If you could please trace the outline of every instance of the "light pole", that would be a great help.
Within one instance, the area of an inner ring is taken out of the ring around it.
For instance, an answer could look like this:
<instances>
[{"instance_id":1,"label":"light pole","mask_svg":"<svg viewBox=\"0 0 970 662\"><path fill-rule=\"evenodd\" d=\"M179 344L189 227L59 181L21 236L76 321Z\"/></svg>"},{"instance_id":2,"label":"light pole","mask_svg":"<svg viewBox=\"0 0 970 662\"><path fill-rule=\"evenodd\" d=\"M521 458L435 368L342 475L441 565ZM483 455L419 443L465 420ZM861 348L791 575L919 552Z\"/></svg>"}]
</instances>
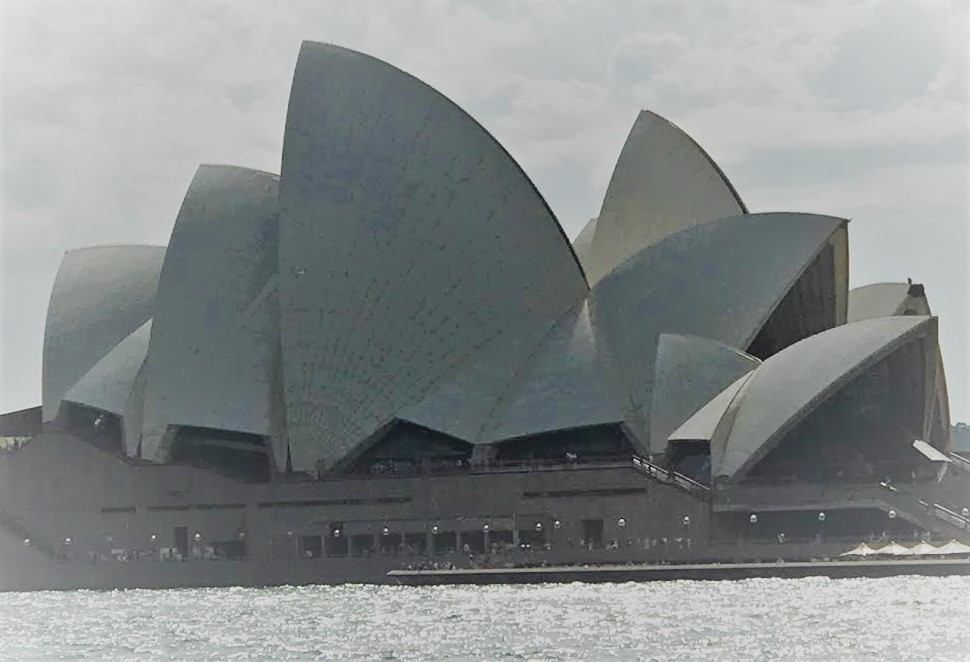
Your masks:
<instances>
[{"instance_id":1,"label":"light pole","mask_svg":"<svg viewBox=\"0 0 970 662\"><path fill-rule=\"evenodd\" d=\"M487 522L482 525L483 539L483 549L486 554L488 554L490 550L489 537L490 526Z\"/></svg>"},{"instance_id":2,"label":"light pole","mask_svg":"<svg viewBox=\"0 0 970 662\"><path fill-rule=\"evenodd\" d=\"M684 549L688 552L690 552L690 518L688 515L684 515L684 519L680 520L684 527Z\"/></svg>"},{"instance_id":3,"label":"light pole","mask_svg":"<svg viewBox=\"0 0 970 662\"><path fill-rule=\"evenodd\" d=\"M817 514L817 520L819 524L818 529L818 534L819 542L821 543L824 541L823 536L823 526L826 520L826 514L823 510Z\"/></svg>"}]
</instances>

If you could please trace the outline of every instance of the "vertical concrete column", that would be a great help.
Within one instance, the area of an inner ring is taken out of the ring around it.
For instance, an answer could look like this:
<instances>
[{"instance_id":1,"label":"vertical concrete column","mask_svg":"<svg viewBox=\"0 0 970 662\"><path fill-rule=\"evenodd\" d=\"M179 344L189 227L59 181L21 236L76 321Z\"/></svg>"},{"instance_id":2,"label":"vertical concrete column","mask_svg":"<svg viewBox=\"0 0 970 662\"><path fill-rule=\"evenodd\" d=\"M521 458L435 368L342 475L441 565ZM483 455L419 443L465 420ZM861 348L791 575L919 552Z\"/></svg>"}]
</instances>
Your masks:
<instances>
[{"instance_id":1,"label":"vertical concrete column","mask_svg":"<svg viewBox=\"0 0 970 662\"><path fill-rule=\"evenodd\" d=\"M473 447L470 462L473 467L485 467L490 465L494 460L496 453L496 449L491 444L477 444Z\"/></svg>"}]
</instances>

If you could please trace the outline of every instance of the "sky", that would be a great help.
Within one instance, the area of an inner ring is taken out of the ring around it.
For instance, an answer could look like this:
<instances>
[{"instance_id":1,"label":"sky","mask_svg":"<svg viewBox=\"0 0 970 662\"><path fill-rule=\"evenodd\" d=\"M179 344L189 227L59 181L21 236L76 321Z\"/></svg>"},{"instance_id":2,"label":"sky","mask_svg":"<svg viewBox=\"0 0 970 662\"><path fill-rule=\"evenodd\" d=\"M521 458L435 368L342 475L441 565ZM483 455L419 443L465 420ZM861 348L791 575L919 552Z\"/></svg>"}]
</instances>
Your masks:
<instances>
[{"instance_id":1,"label":"sky","mask_svg":"<svg viewBox=\"0 0 970 662\"><path fill-rule=\"evenodd\" d=\"M910 278L925 284L932 310L938 315L953 421L970 421L970 266L970 105L968 101L970 2L906 0L819 0L815 2L670 0L448 1L97 0L0 0L0 412L39 405L42 347L47 302L61 256L66 249L99 244L166 244L185 191L199 163L225 163L279 172L284 121L292 75L301 40L324 41L367 52L412 73L453 99L493 133L532 178L571 239L599 209L612 169L639 109L650 109L670 119L697 140L724 170L751 211L804 211L850 218L850 286Z\"/></svg>"}]
</instances>

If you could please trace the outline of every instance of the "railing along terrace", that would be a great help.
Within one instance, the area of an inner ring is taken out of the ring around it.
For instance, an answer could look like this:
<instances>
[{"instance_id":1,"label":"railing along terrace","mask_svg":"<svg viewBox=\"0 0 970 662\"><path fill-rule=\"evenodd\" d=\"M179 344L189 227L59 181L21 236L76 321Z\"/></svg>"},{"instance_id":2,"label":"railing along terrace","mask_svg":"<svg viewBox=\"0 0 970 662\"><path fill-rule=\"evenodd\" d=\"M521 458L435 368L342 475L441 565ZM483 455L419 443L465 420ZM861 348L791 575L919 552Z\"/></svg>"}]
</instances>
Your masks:
<instances>
[{"instance_id":1,"label":"railing along terrace","mask_svg":"<svg viewBox=\"0 0 970 662\"><path fill-rule=\"evenodd\" d=\"M632 462L634 467L658 480L676 485L689 491L705 494L709 493L710 489L708 486L693 479L683 474L657 464L639 456L633 455Z\"/></svg>"},{"instance_id":2,"label":"railing along terrace","mask_svg":"<svg viewBox=\"0 0 970 662\"><path fill-rule=\"evenodd\" d=\"M959 528L970 531L970 520L938 503L930 503L920 498L918 494L914 492L912 486L906 484L896 485L883 481L878 484L893 500L896 506L906 511L905 502L926 514L937 518ZM904 505L900 506L901 501Z\"/></svg>"},{"instance_id":3,"label":"railing along terrace","mask_svg":"<svg viewBox=\"0 0 970 662\"><path fill-rule=\"evenodd\" d=\"M465 473L485 473L511 471L561 470L565 468L617 468L630 466L630 455L590 455L571 458L551 458L490 460L482 462L472 462L468 460L394 461L382 461L365 468L345 473L320 473L319 480L345 480L349 477L357 478L380 478L422 475L441 475Z\"/></svg>"},{"instance_id":4,"label":"railing along terrace","mask_svg":"<svg viewBox=\"0 0 970 662\"><path fill-rule=\"evenodd\" d=\"M952 463L958 467L966 471L970 472L970 460L967 459L956 453L949 453L949 457Z\"/></svg>"},{"instance_id":5,"label":"railing along terrace","mask_svg":"<svg viewBox=\"0 0 970 662\"><path fill-rule=\"evenodd\" d=\"M705 494L709 493L709 487L685 475L657 464L637 455L577 455L549 458L490 460L482 462L470 462L466 460L396 461L375 463L365 470L346 474L320 474L320 480L345 480L351 476L355 478L376 478L403 477L419 475L443 475L465 473L474 474L531 471L557 471L574 468L589 469L622 468L631 467L659 481L677 486L688 491Z\"/></svg>"},{"instance_id":6,"label":"railing along terrace","mask_svg":"<svg viewBox=\"0 0 970 662\"><path fill-rule=\"evenodd\" d=\"M970 530L970 520L935 502L932 506L932 511L934 515L941 519L966 530Z\"/></svg>"}]
</instances>

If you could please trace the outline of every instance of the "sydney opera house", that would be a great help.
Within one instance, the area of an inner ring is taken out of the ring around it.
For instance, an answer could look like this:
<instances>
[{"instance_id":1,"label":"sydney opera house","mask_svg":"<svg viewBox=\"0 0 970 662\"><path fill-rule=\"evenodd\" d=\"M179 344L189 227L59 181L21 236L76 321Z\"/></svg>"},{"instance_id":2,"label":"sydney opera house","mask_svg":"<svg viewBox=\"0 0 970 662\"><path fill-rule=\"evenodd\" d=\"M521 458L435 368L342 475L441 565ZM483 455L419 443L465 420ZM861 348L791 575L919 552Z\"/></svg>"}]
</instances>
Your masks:
<instances>
[{"instance_id":1,"label":"sydney opera house","mask_svg":"<svg viewBox=\"0 0 970 662\"><path fill-rule=\"evenodd\" d=\"M0 456L0 566L21 568L4 579L32 585L170 585L377 580L390 569L425 563L567 563L820 557L870 537L968 537L967 472L951 450L947 392L936 324L921 284L880 283L849 290L848 220L808 213L751 211L709 155L677 126L648 111L639 114L622 149L600 210L572 243L526 173L483 127L443 95L387 63L343 48L307 42L301 48L292 85L279 175L232 166L201 165L186 192L167 246L95 246L66 252L50 296L44 342L41 407L0 417L0 437L14 440Z\"/></svg>"}]
</instances>

